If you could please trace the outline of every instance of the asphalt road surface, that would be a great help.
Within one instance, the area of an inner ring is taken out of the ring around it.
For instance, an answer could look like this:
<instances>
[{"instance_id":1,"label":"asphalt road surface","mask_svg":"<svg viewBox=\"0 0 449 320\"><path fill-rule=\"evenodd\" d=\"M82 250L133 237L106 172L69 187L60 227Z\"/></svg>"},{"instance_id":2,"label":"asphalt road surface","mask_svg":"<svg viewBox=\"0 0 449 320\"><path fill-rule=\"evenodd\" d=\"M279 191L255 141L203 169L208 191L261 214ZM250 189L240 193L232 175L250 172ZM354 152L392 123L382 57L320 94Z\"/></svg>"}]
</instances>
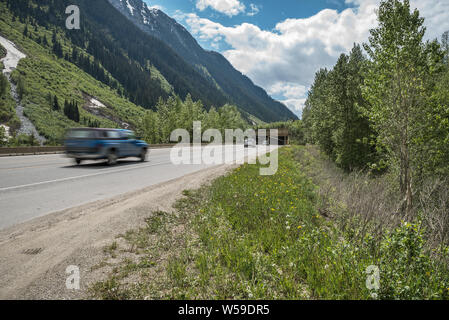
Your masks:
<instances>
[{"instance_id":1,"label":"asphalt road surface","mask_svg":"<svg viewBox=\"0 0 449 320\"><path fill-rule=\"evenodd\" d=\"M170 157L171 149L156 149L150 150L148 161L143 163L131 158L122 160L115 166L109 167L102 161L88 161L79 166L74 165L74 161L60 154L16 157L0 157L0 230L54 212L99 200L106 199L184 176L188 174L212 167L218 164L173 164ZM257 154L267 153L266 148L247 148L244 154L234 155L234 159L242 160L246 155L253 158ZM223 150L216 153L223 154ZM230 151L228 146L225 151ZM189 189L188 184L184 188Z\"/></svg>"}]
</instances>

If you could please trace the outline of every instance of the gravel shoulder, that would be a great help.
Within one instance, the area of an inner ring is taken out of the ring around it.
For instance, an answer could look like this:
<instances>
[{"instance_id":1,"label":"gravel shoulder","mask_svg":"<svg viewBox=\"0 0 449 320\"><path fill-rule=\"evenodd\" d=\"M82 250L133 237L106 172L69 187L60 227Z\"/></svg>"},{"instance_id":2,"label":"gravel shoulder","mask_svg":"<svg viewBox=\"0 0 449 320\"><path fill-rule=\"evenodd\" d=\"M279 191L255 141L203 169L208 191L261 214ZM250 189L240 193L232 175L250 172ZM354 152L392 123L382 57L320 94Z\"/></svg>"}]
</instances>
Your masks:
<instances>
[{"instance_id":1,"label":"gravel shoulder","mask_svg":"<svg viewBox=\"0 0 449 320\"><path fill-rule=\"evenodd\" d=\"M0 299L82 299L87 297L87 290L90 285L107 277L106 270L94 267L101 263L104 257L104 249L117 236L131 229L138 228L149 214L154 211L173 212L172 206L182 195L184 189L196 189L231 170L236 166L222 165L198 172L135 192L129 193L113 199L99 201L42 217L0 232ZM80 290L70 291L66 289L66 268L72 264L80 268Z\"/></svg>"}]
</instances>

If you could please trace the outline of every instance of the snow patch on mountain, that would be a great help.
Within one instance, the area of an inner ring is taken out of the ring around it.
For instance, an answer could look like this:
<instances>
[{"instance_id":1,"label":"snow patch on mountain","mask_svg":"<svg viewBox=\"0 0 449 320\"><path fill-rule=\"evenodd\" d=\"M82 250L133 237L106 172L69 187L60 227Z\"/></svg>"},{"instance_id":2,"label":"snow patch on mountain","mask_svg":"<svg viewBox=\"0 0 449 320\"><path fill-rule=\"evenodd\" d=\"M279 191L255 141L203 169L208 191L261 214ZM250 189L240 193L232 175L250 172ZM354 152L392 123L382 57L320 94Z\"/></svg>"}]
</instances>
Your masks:
<instances>
[{"instance_id":1,"label":"snow patch on mountain","mask_svg":"<svg viewBox=\"0 0 449 320\"><path fill-rule=\"evenodd\" d=\"M106 106L98 100L92 97L91 97L89 102L91 103L88 103L87 107L94 108L106 108Z\"/></svg>"},{"instance_id":2,"label":"snow patch on mountain","mask_svg":"<svg viewBox=\"0 0 449 320\"><path fill-rule=\"evenodd\" d=\"M131 6L131 3L130 5L129 0L126 0L126 3L129 10L132 16L134 16L134 12L135 8Z\"/></svg>"}]
</instances>

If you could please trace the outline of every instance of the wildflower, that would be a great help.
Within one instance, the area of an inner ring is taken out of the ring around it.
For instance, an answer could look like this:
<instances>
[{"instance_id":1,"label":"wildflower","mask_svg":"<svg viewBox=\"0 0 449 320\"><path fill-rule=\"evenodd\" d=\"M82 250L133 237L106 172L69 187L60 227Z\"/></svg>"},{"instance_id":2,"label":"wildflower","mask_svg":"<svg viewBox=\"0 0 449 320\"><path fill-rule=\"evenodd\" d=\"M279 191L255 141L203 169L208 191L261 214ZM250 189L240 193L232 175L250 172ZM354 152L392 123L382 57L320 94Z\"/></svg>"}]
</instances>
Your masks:
<instances>
[{"instance_id":1,"label":"wildflower","mask_svg":"<svg viewBox=\"0 0 449 320\"><path fill-rule=\"evenodd\" d=\"M302 229L302 228L301 224L299 227L298 225L298 229Z\"/></svg>"}]
</instances>

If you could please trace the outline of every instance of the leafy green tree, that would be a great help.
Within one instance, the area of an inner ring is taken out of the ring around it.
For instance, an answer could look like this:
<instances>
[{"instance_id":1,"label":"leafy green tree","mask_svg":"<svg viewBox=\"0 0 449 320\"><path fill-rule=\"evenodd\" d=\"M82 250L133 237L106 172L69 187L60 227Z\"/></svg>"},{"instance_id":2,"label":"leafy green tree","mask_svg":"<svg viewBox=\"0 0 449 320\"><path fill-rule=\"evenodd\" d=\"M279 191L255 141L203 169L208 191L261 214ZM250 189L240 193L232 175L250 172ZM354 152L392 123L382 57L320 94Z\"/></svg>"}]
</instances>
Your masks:
<instances>
[{"instance_id":1,"label":"leafy green tree","mask_svg":"<svg viewBox=\"0 0 449 320\"><path fill-rule=\"evenodd\" d=\"M438 80L432 93L426 104L428 106L425 110L422 120L422 127L419 134L416 138L417 147L419 152L417 152L418 157L417 163L420 176L434 178L442 175L449 176L449 70L448 68Z\"/></svg>"},{"instance_id":2,"label":"leafy green tree","mask_svg":"<svg viewBox=\"0 0 449 320\"><path fill-rule=\"evenodd\" d=\"M205 130L206 129L211 129L209 128L216 129L222 129L220 126L220 116L216 109L213 106L205 116L204 125Z\"/></svg>"},{"instance_id":3,"label":"leafy green tree","mask_svg":"<svg viewBox=\"0 0 449 320\"><path fill-rule=\"evenodd\" d=\"M320 70L316 75L314 83L311 88L303 114L303 122L306 138L310 142L318 144L329 157L347 171L358 168L365 168L370 163L375 161L377 155L374 148L370 142L375 134L371 128L368 118L362 113L361 108L365 107L367 102L362 95L361 87L364 83L363 70L366 60L359 45L355 45L349 55L342 54L333 69L329 71L325 69Z\"/></svg>"},{"instance_id":4,"label":"leafy green tree","mask_svg":"<svg viewBox=\"0 0 449 320\"><path fill-rule=\"evenodd\" d=\"M375 159L375 152L370 141L375 134L371 129L367 117L363 115L360 109L366 107L367 103L362 94L361 87L364 83L364 79L362 70L366 62L366 60L359 45L355 45L349 56L342 55L331 73L331 79L332 95L336 101L329 106L335 120L333 126L334 128L332 137L333 141L336 163L346 170L351 170L357 168L362 168Z\"/></svg>"},{"instance_id":5,"label":"leafy green tree","mask_svg":"<svg viewBox=\"0 0 449 320\"><path fill-rule=\"evenodd\" d=\"M152 111L148 111L145 116L142 123L143 131L142 135L151 143L170 143L169 139L172 131L176 129L186 129L192 138L193 134L193 121L202 121L202 131L212 128L222 130L224 135L224 129L234 129L239 128L244 129L248 128L248 124L243 118L237 107L229 105L225 105L217 111L215 108L211 108L209 112L205 110L201 101L194 101L189 94L183 102L178 96L173 96L166 100L160 98L156 108L157 112Z\"/></svg>"},{"instance_id":6,"label":"leafy green tree","mask_svg":"<svg viewBox=\"0 0 449 320\"><path fill-rule=\"evenodd\" d=\"M237 107L232 105L226 104L226 105L222 107L218 110L220 117L220 128L223 129L235 129L239 128L243 130L244 130L249 126L246 122L242 117L242 116Z\"/></svg>"},{"instance_id":7,"label":"leafy green tree","mask_svg":"<svg viewBox=\"0 0 449 320\"><path fill-rule=\"evenodd\" d=\"M176 122L173 122L174 117L174 113L170 105L173 106L175 98L172 97L165 101L161 98L160 98L156 107L158 115L159 120L159 124L160 142L163 143L169 143L170 137L171 132L176 128Z\"/></svg>"},{"instance_id":8,"label":"leafy green tree","mask_svg":"<svg viewBox=\"0 0 449 320\"><path fill-rule=\"evenodd\" d=\"M370 58L366 75L363 96L369 103L369 107L365 111L378 134L378 142L386 149L391 167L398 170L399 183L401 192L404 197L403 208L409 214L413 202L414 160L414 138L419 134L426 97L426 83L432 71L429 67L429 50L423 39L425 34L424 19L420 17L418 9L411 12L409 0L383 0L380 5L378 12L379 27L370 30L369 44L363 45Z\"/></svg>"},{"instance_id":9,"label":"leafy green tree","mask_svg":"<svg viewBox=\"0 0 449 320\"><path fill-rule=\"evenodd\" d=\"M159 130L159 124L158 126L159 120L158 115L155 111L149 110L145 115L144 119L143 120L144 133L144 137L146 141L152 144L156 144L161 142L161 138Z\"/></svg>"},{"instance_id":10,"label":"leafy green tree","mask_svg":"<svg viewBox=\"0 0 449 320\"><path fill-rule=\"evenodd\" d=\"M7 143L5 128L1 126L0 127L0 146L5 146Z\"/></svg>"},{"instance_id":11,"label":"leafy green tree","mask_svg":"<svg viewBox=\"0 0 449 320\"><path fill-rule=\"evenodd\" d=\"M334 154L334 142L332 138L334 127L334 118L330 107L334 104L330 82L330 75L328 69L321 69L316 73L314 82L311 87L308 98L305 104L305 108L303 114L304 123L306 128L307 140L312 143L319 145L325 153L335 159Z\"/></svg>"}]
</instances>

